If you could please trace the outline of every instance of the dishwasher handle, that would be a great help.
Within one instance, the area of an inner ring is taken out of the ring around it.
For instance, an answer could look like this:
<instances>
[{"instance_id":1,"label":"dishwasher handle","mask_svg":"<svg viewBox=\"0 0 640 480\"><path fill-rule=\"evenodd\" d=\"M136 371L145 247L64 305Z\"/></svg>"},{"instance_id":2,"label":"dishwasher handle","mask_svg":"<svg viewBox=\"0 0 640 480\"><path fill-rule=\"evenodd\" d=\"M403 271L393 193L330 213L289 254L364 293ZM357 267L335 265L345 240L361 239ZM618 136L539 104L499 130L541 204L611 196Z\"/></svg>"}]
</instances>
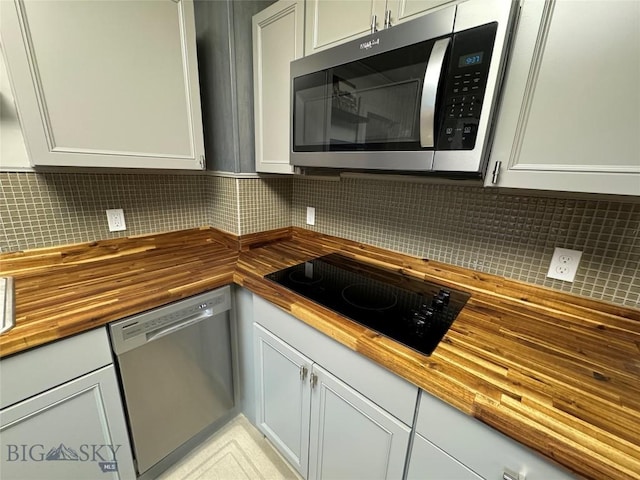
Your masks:
<instances>
[{"instance_id":1,"label":"dishwasher handle","mask_svg":"<svg viewBox=\"0 0 640 480\"><path fill-rule=\"evenodd\" d=\"M146 338L146 343L153 341L177 331L214 316L213 310L208 309L193 315L185 317L176 323L170 325L147 333Z\"/></svg>"}]
</instances>

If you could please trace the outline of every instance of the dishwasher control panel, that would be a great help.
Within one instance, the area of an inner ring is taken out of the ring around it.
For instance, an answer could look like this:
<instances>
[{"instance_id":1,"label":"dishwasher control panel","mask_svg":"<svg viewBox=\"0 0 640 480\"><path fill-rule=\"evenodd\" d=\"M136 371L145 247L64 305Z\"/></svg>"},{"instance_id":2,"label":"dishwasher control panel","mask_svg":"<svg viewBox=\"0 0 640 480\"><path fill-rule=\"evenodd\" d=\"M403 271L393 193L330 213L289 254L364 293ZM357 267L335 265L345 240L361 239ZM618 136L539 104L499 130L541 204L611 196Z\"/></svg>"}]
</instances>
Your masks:
<instances>
[{"instance_id":1,"label":"dishwasher control panel","mask_svg":"<svg viewBox=\"0 0 640 480\"><path fill-rule=\"evenodd\" d=\"M226 286L219 289L182 300L112 323L109 328L113 350L116 354L120 354L163 335L164 331L171 332L226 311L231 308L230 293L230 288Z\"/></svg>"},{"instance_id":2,"label":"dishwasher control panel","mask_svg":"<svg viewBox=\"0 0 640 480\"><path fill-rule=\"evenodd\" d=\"M225 298L221 296L209 301L195 305L186 307L176 312L164 315L157 318L145 320L132 319L122 326L123 338L126 340L138 335L159 329L174 323L189 319L196 316L200 313L210 313L206 311L224 302Z\"/></svg>"}]
</instances>

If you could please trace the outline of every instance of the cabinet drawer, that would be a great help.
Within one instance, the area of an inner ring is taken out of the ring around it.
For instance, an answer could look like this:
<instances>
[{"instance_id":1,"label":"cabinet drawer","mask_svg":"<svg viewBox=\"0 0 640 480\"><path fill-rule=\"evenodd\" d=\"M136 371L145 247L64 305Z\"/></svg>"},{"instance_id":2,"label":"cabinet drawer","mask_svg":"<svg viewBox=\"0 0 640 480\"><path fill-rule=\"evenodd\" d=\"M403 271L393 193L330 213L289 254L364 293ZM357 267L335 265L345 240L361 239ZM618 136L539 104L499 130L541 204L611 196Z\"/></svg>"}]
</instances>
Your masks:
<instances>
[{"instance_id":1,"label":"cabinet drawer","mask_svg":"<svg viewBox=\"0 0 640 480\"><path fill-rule=\"evenodd\" d=\"M2 394L0 400L0 408L5 408L15 403L54 387L111 363L112 359L106 327L102 327L3 359L0 362L0 390Z\"/></svg>"},{"instance_id":2,"label":"cabinet drawer","mask_svg":"<svg viewBox=\"0 0 640 480\"><path fill-rule=\"evenodd\" d=\"M483 479L446 453L418 434L414 434L413 447L412 447L407 476L407 480L423 480L427 479L440 480L481 480Z\"/></svg>"},{"instance_id":3,"label":"cabinet drawer","mask_svg":"<svg viewBox=\"0 0 640 480\"><path fill-rule=\"evenodd\" d=\"M266 328L287 343L338 377L347 384L408 425L412 425L418 391L417 387L356 352L353 351L278 308L264 299L254 295L254 320Z\"/></svg>"},{"instance_id":4,"label":"cabinet drawer","mask_svg":"<svg viewBox=\"0 0 640 480\"><path fill-rule=\"evenodd\" d=\"M501 480L505 469L522 474L528 480L558 480L574 478L569 472L551 463L539 454L472 417L468 416L428 393L421 392L416 428L416 432L479 475L489 480Z\"/></svg>"}]
</instances>

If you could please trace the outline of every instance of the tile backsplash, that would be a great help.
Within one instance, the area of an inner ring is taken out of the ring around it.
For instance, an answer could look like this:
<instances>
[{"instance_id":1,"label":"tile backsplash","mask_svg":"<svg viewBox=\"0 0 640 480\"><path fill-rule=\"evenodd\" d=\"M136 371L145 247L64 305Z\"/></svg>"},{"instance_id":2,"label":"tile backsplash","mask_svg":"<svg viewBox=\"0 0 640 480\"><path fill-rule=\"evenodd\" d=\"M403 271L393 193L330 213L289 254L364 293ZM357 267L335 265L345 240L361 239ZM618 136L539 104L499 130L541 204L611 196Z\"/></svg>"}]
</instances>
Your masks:
<instances>
[{"instance_id":1,"label":"tile backsplash","mask_svg":"<svg viewBox=\"0 0 640 480\"><path fill-rule=\"evenodd\" d=\"M595 298L640 308L640 204L614 201L596 195L583 199L527 195L505 189L486 189L481 187L345 178L337 182L296 177L293 182L292 224L298 226L413 255ZM571 283L545 278L555 246L584 251L575 281ZM306 226L306 206L316 207L316 226Z\"/></svg>"},{"instance_id":2,"label":"tile backsplash","mask_svg":"<svg viewBox=\"0 0 640 480\"><path fill-rule=\"evenodd\" d=\"M291 178L285 177L244 178L223 177L209 176L207 182L207 196L208 216L213 227L238 235L286 227L291 226L291 206L292 183Z\"/></svg>"},{"instance_id":3,"label":"tile backsplash","mask_svg":"<svg viewBox=\"0 0 640 480\"><path fill-rule=\"evenodd\" d=\"M0 174L0 251L4 252L210 225L235 234L244 234L294 225L410 254L629 306L640 307L640 203L615 200L595 195L582 198L566 198L562 196L542 196L503 189L485 189L481 187L353 178L343 178L339 181L326 181L302 177L266 176L261 178L229 177L207 175L87 173L4 173ZM576 280L570 283L545 278L549 262L555 246L580 250L583 254ZM105 211L109 208L123 208L127 225L125 232L108 232ZM316 226L306 226L306 206L316 207Z\"/></svg>"},{"instance_id":4,"label":"tile backsplash","mask_svg":"<svg viewBox=\"0 0 640 480\"><path fill-rule=\"evenodd\" d=\"M0 172L0 217L2 224L0 235L0 252L20 250L197 227L208 225L235 234L244 234L291 226L290 203L293 182L288 177L240 178L206 175L70 173ZM127 230L120 232L108 232L105 210L111 208L123 208Z\"/></svg>"},{"instance_id":5,"label":"tile backsplash","mask_svg":"<svg viewBox=\"0 0 640 480\"><path fill-rule=\"evenodd\" d=\"M291 199L293 183L290 177L266 177L261 179L238 179L239 202L240 208L239 213L240 233L245 234L291 226Z\"/></svg>"},{"instance_id":6,"label":"tile backsplash","mask_svg":"<svg viewBox=\"0 0 640 480\"><path fill-rule=\"evenodd\" d=\"M156 175L130 174L112 174L1 172L0 177L0 217L2 224L0 235L0 251L5 252L127 236L198 227L209 224L207 204L207 180L205 176L160 174ZM108 232L105 209L123 208L127 230L120 232Z\"/></svg>"},{"instance_id":7,"label":"tile backsplash","mask_svg":"<svg viewBox=\"0 0 640 480\"><path fill-rule=\"evenodd\" d=\"M210 225L221 230L235 234L239 234L238 207L237 180L231 177L206 176L206 183L207 201L206 203L207 215Z\"/></svg>"}]
</instances>

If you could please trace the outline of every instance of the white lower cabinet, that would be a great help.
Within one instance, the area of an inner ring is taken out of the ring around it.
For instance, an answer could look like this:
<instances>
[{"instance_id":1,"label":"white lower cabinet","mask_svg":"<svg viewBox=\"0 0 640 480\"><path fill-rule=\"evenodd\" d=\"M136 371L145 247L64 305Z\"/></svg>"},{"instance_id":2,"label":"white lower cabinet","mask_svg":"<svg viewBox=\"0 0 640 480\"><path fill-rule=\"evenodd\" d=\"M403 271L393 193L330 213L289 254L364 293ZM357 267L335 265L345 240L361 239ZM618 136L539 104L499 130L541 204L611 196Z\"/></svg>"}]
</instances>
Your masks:
<instances>
[{"instance_id":1,"label":"white lower cabinet","mask_svg":"<svg viewBox=\"0 0 640 480\"><path fill-rule=\"evenodd\" d=\"M409 479L473 479L502 480L507 472L514 478L522 478L528 480L566 480L575 478L571 473L559 466L551 463L542 456L476 419L472 418L426 392L421 392L415 431L414 446L409 462Z\"/></svg>"},{"instance_id":2,"label":"white lower cabinet","mask_svg":"<svg viewBox=\"0 0 640 480\"><path fill-rule=\"evenodd\" d=\"M0 469L3 478L15 480L32 479L136 479L118 384L108 349L108 340L104 328L1 360L3 396L6 388L15 385L21 378L30 391L23 392L21 400L10 405L4 402L0 415ZM65 382L53 387L41 381L33 381L43 371L49 379L57 375L66 376ZM60 357L77 354L73 365L60 363ZM74 379L75 371L81 363L90 372Z\"/></svg>"},{"instance_id":3,"label":"white lower cabinet","mask_svg":"<svg viewBox=\"0 0 640 480\"><path fill-rule=\"evenodd\" d=\"M259 325L254 323L256 343L258 426L305 479L402 479L410 434L410 428L376 404Z\"/></svg>"},{"instance_id":4,"label":"white lower cabinet","mask_svg":"<svg viewBox=\"0 0 640 480\"><path fill-rule=\"evenodd\" d=\"M255 356L257 376L257 423L260 429L299 473L305 476L308 468L308 455L310 404L310 388L306 381L312 362L297 351L255 323L254 328L256 349Z\"/></svg>"},{"instance_id":5,"label":"white lower cabinet","mask_svg":"<svg viewBox=\"0 0 640 480\"><path fill-rule=\"evenodd\" d=\"M434 445L418 433L414 433L414 436L407 477L407 480L425 480L429 479L438 480L481 480L482 477L480 477L455 459Z\"/></svg>"},{"instance_id":6,"label":"white lower cabinet","mask_svg":"<svg viewBox=\"0 0 640 480\"><path fill-rule=\"evenodd\" d=\"M350 479L469 480L503 480L505 474L529 480L562 480L574 478L570 472L496 430L427 393L361 355L340 344L254 294L253 299L253 323L257 426L305 479Z\"/></svg>"},{"instance_id":7,"label":"white lower cabinet","mask_svg":"<svg viewBox=\"0 0 640 480\"><path fill-rule=\"evenodd\" d=\"M315 363L312 369L309 383L312 389L309 470L309 479L393 479L402 478L411 429L381 408Z\"/></svg>"}]
</instances>

